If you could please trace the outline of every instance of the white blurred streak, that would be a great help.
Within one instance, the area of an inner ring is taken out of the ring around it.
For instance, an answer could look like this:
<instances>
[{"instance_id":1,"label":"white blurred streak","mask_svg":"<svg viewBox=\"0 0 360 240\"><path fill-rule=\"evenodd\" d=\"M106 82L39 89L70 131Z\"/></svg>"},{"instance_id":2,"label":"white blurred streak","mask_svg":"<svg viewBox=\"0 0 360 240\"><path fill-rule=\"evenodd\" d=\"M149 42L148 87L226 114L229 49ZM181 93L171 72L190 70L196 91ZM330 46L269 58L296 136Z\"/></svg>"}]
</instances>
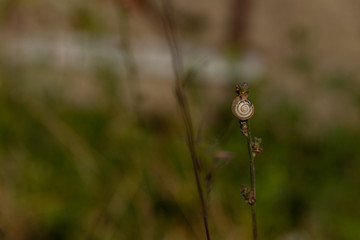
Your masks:
<instances>
[{"instance_id":1,"label":"white blurred streak","mask_svg":"<svg viewBox=\"0 0 360 240\"><path fill-rule=\"evenodd\" d=\"M47 37L43 35L37 35L18 37L15 40L10 37L4 39L3 44L3 53L9 61L19 64L45 63L56 68L69 68L90 69L97 64L110 64L121 72L125 66L121 50L118 46L119 41L115 38L96 38L89 36L81 35L59 34L58 36ZM137 65L138 73L141 78L169 79L173 79L170 55L166 44L152 39L136 40L132 45L132 52ZM205 47L186 44L183 48L183 54L185 69L191 68L200 72L206 81L217 82L223 82L228 79L229 63L225 55L219 51ZM247 52L242 59L231 63L232 68L237 75L250 81L257 78L263 74L263 64L259 55L253 52Z\"/></svg>"}]
</instances>

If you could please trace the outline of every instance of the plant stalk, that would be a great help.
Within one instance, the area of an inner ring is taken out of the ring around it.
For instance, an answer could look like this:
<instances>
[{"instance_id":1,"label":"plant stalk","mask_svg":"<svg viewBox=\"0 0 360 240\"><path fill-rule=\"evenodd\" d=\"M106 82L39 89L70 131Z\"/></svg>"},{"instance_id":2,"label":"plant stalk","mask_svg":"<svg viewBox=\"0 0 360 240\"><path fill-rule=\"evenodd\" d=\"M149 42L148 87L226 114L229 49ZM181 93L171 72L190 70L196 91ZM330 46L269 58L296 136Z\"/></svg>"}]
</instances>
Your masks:
<instances>
[{"instance_id":1,"label":"plant stalk","mask_svg":"<svg viewBox=\"0 0 360 240\"><path fill-rule=\"evenodd\" d=\"M194 130L189 106L183 86L184 80L184 76L182 60L181 54L177 40L175 32L174 33L175 24L172 17L172 7L170 1L166 1L165 4L164 14L162 17L162 22L164 27L165 33L170 50L171 54L172 64L175 77L175 90L177 101L178 102L186 130L187 141L187 145L191 156L198 194L200 198L201 207L204 226L206 234L206 239L210 240L210 234L208 222L208 212L207 205L200 177L201 169L200 161L198 155L196 148Z\"/></svg>"},{"instance_id":2,"label":"plant stalk","mask_svg":"<svg viewBox=\"0 0 360 240\"><path fill-rule=\"evenodd\" d=\"M250 198L251 212L252 218L253 236L253 240L257 240L257 230L256 209L256 192L255 171L255 164L252 145L253 141L249 120L246 121L246 122L248 134L247 139L249 156L250 158L250 178L251 184L250 189L251 187L250 194Z\"/></svg>"}]
</instances>

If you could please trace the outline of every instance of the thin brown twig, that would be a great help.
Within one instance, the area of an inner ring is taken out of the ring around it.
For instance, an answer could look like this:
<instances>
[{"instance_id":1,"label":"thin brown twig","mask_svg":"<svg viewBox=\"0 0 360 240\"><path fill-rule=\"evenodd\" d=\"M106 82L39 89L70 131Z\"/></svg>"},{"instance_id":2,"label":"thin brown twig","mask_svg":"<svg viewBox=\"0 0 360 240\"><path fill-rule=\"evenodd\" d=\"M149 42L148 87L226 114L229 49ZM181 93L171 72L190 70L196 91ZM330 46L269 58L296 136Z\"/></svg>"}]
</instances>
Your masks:
<instances>
[{"instance_id":1,"label":"thin brown twig","mask_svg":"<svg viewBox=\"0 0 360 240\"><path fill-rule=\"evenodd\" d=\"M120 5L118 1L116 5L117 9L118 9L120 21L119 27L120 41L119 46L121 50L122 56L123 61L125 69L126 69L125 76L129 85L130 102L131 106L129 109L134 110L139 97L139 92L137 91L138 83L138 79L137 68L131 46L130 36L130 29L129 14L128 10Z\"/></svg>"},{"instance_id":2,"label":"thin brown twig","mask_svg":"<svg viewBox=\"0 0 360 240\"><path fill-rule=\"evenodd\" d=\"M249 120L246 121L248 136L247 135L248 150L250 159L250 178L251 184L250 189L250 198L249 202L251 206L252 221L253 233L253 240L257 240L257 230L256 209L256 192L255 171L255 165L253 151L252 147L253 141Z\"/></svg>"},{"instance_id":3,"label":"thin brown twig","mask_svg":"<svg viewBox=\"0 0 360 240\"><path fill-rule=\"evenodd\" d=\"M173 18L171 1L164 1L164 9L162 17L162 23L164 28L167 41L171 52L172 64L175 77L175 92L177 100L185 126L186 130L187 142L188 149L189 149L193 165L194 174L195 176L198 193L200 198L202 213L203 220L206 233L206 239L210 240L210 235L208 221L208 213L206 201L201 183L200 177L201 167L196 147L195 140L194 130L189 106L183 86L184 78L182 59L176 35L174 31L175 27Z\"/></svg>"}]
</instances>

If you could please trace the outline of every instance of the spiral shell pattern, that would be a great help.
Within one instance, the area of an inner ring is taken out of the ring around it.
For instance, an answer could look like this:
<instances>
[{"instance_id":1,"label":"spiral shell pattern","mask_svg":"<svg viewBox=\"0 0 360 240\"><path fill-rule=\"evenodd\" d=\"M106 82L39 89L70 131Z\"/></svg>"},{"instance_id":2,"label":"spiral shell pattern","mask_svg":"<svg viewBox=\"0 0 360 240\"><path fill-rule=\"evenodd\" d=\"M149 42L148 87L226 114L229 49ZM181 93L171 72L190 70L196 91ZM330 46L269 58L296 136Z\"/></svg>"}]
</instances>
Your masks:
<instances>
[{"instance_id":1,"label":"spiral shell pattern","mask_svg":"<svg viewBox=\"0 0 360 240\"><path fill-rule=\"evenodd\" d=\"M241 120L248 120L254 113L254 107L252 103L248 100L246 99L242 99L238 96L233 100L232 105L232 111L235 117L236 117Z\"/></svg>"}]
</instances>

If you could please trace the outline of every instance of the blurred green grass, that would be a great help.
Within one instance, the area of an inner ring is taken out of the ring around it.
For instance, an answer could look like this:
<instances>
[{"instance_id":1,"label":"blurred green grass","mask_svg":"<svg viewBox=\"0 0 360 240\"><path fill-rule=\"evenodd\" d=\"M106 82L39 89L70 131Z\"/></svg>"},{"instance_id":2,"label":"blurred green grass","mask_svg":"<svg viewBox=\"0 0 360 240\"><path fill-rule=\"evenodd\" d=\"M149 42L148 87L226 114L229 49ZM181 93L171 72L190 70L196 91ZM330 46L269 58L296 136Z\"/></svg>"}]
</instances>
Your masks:
<instances>
[{"instance_id":1,"label":"blurred green grass","mask_svg":"<svg viewBox=\"0 0 360 240\"><path fill-rule=\"evenodd\" d=\"M80 107L64 102L59 98L49 103L46 96L36 96L16 87L6 79L2 83L0 106L0 129L1 177L2 193L11 203L11 208L2 200L2 211L8 208L7 215L2 217L0 222L5 236L12 236L11 230L4 227L9 225L15 228L16 224L10 219L18 219L25 224L18 230L24 234L24 239L78 239L88 235L92 239L141 239L154 238L190 239L201 234L200 216L189 156L186 147L181 121L171 117L157 120L138 112L135 118L128 115L120 102L114 103L113 93L107 94L108 99L102 107L92 106ZM259 227L261 236L265 239L276 239L286 233L305 232L313 239L357 239L359 232L357 223L360 213L357 207L359 176L359 133L344 126L334 126L321 133L309 136L300 127L304 121L301 108L283 98L268 116L262 113L265 106L258 105L254 95L257 113L252 120L253 131L263 138L264 151L256 160L257 170ZM248 181L248 164L246 144L226 104L218 109L219 115L216 120L209 122L204 131L199 145L205 168L209 168L215 151L221 149L234 152L236 157L230 164L217 169L215 184L211 194L211 222L213 235L220 239L236 230L236 234L246 240L250 235L249 212L240 195L240 186ZM230 126L230 133L225 140L219 141ZM251 89L255 93L261 89L261 83ZM99 85L107 92L109 87Z\"/></svg>"}]
</instances>

